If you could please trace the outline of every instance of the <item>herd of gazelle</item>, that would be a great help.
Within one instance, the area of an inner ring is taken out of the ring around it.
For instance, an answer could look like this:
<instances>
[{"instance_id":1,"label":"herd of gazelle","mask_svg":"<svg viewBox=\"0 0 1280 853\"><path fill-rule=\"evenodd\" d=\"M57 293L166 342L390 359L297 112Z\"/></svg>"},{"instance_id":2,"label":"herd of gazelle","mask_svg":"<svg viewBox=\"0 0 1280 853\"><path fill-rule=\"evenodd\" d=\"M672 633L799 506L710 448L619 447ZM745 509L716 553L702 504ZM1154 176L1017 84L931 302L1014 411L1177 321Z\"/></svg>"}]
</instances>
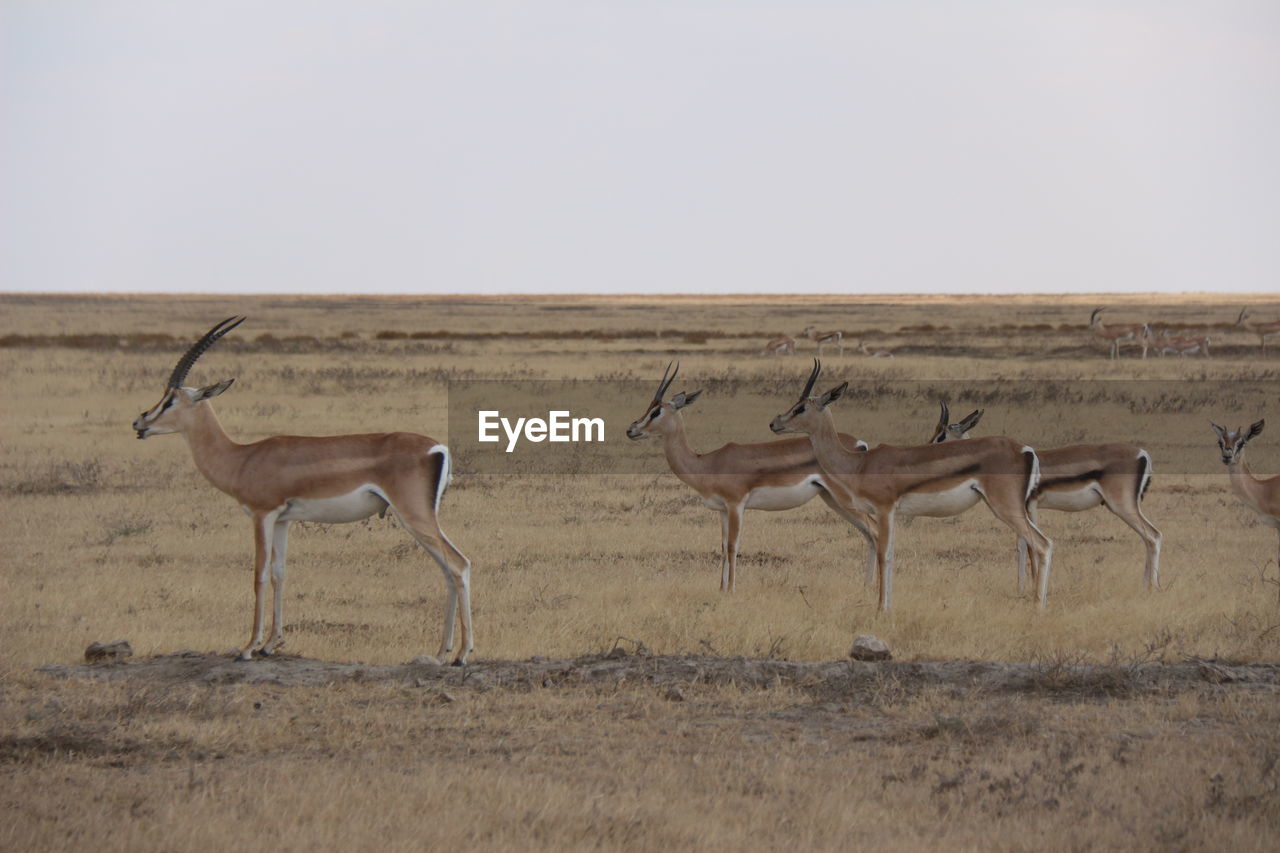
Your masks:
<instances>
[{"instance_id":1,"label":"herd of gazelle","mask_svg":"<svg viewBox=\"0 0 1280 853\"><path fill-rule=\"evenodd\" d=\"M819 332L815 326L807 326L800 336L814 343L820 358L827 346L836 346L840 355L844 353L843 332L839 331ZM782 336L769 341L762 350L762 355L794 355L797 350L797 340L789 336ZM859 341L857 348L859 352L868 357L877 358L893 358L891 350L882 348L870 349L863 341Z\"/></svg>"},{"instance_id":2,"label":"herd of gazelle","mask_svg":"<svg viewBox=\"0 0 1280 853\"><path fill-rule=\"evenodd\" d=\"M847 382L815 395L821 364L817 359L798 400L768 424L773 433L802 433L808 438L727 445L702 455L692 450L680 411L697 400L701 392L667 394L680 368L669 364L644 414L627 429L628 438L660 437L670 469L722 517L722 591L733 591L742 519L746 509L789 510L818 497L867 539L867 574L877 583L879 611L892 606L893 540L898 518L956 516L981 502L1017 536L1019 590L1023 590L1029 569L1040 607L1047 601L1053 544L1038 527L1038 509L1078 512L1103 505L1133 528L1146 545L1145 584L1158 589L1161 534L1140 510L1152 474L1149 452L1129 444L1076 445L1042 451L1005 436L968 438L984 413L979 410L952 424L945 403L929 444L869 447L865 441L837 432L829 407L846 393ZM461 645L453 664L463 666L474 647L470 599L470 561L448 540L439 523L440 502L452 475L449 449L427 436L404 432L331 436L273 436L248 444L235 443L222 428L209 401L229 389L234 379L196 388L182 384L199 357L246 318L233 316L213 327L184 353L170 375L162 399L132 423L139 439L178 432L186 439L197 469L217 488L236 500L252 521L255 545L253 580L255 605L251 640L238 654L242 660L271 655L283 646L283 597L288 526L293 521L347 523L390 512L439 564L447 583L447 601L439 659L446 659L453 649L455 620L461 623ZM1257 480L1244 462L1244 448L1265 426L1261 419L1246 429L1227 430L1212 423L1234 492L1267 524L1280 531L1280 476ZM273 589L273 627L263 643L267 580Z\"/></svg>"},{"instance_id":3,"label":"herd of gazelle","mask_svg":"<svg viewBox=\"0 0 1280 853\"><path fill-rule=\"evenodd\" d=\"M1120 343L1133 342L1140 346L1144 360L1152 348L1160 355L1172 354L1181 356L1198 355L1208 357L1210 353L1210 339L1206 336L1174 336L1166 329L1156 335L1150 323L1137 323L1105 325L1101 316L1105 309L1100 307L1092 312L1088 328L1093 334L1109 344L1111 359L1118 359ZM1266 339L1280 335L1280 321L1260 322L1249 319L1249 308L1241 309L1234 325L1258 336L1261 351L1265 352Z\"/></svg>"},{"instance_id":4,"label":"herd of gazelle","mask_svg":"<svg viewBox=\"0 0 1280 853\"><path fill-rule=\"evenodd\" d=\"M1120 344L1131 342L1141 347L1143 359L1153 349L1161 356L1168 354L1183 356L1210 356L1210 339L1206 336L1173 336L1167 328L1156 335L1149 323L1105 324L1102 317L1105 308L1099 307L1091 313L1088 330L1108 344L1111 359L1119 358ZM1258 322L1249 319L1249 308L1240 312L1234 325L1259 336L1260 346L1264 353L1267 339L1280 336L1280 321ZM819 358L827 345L838 346L839 354L843 354L843 333L838 331L820 332L812 325L803 330L801 337L815 342ZM762 350L763 355L794 355L797 351L797 340L787 335L769 341ZM869 348L864 341L859 341L857 349L862 355L873 358L893 358L893 352L883 348Z\"/></svg>"}]
</instances>

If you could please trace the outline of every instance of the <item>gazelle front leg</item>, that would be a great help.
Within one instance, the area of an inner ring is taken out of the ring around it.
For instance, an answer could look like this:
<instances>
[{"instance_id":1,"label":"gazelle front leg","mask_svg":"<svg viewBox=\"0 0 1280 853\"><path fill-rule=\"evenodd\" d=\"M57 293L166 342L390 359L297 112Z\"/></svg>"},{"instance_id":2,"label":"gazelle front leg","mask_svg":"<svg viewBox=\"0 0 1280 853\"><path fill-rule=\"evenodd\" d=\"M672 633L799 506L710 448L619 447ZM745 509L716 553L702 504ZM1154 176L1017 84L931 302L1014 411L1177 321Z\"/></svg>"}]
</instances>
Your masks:
<instances>
[{"instance_id":1,"label":"gazelle front leg","mask_svg":"<svg viewBox=\"0 0 1280 853\"><path fill-rule=\"evenodd\" d=\"M283 631L282 604L285 576L285 566L289 521L276 521L273 527L270 567L273 592L273 619L270 637L259 653L263 656L270 656L284 644Z\"/></svg>"},{"instance_id":2,"label":"gazelle front leg","mask_svg":"<svg viewBox=\"0 0 1280 853\"><path fill-rule=\"evenodd\" d=\"M255 552L254 572L255 612L251 640L240 652L238 659L244 661L252 660L254 650L262 641L265 610L265 594L272 554L273 530L278 512L253 513Z\"/></svg>"},{"instance_id":3,"label":"gazelle front leg","mask_svg":"<svg viewBox=\"0 0 1280 853\"><path fill-rule=\"evenodd\" d=\"M878 588L878 611L883 612L890 611L892 604L892 581L894 554L893 531L894 515L893 510L880 514L873 529L876 548Z\"/></svg>"},{"instance_id":4,"label":"gazelle front leg","mask_svg":"<svg viewBox=\"0 0 1280 853\"><path fill-rule=\"evenodd\" d=\"M722 543L723 551L721 592L733 592L736 584L736 559L739 546L743 508L742 504L728 505L722 512Z\"/></svg>"}]
</instances>

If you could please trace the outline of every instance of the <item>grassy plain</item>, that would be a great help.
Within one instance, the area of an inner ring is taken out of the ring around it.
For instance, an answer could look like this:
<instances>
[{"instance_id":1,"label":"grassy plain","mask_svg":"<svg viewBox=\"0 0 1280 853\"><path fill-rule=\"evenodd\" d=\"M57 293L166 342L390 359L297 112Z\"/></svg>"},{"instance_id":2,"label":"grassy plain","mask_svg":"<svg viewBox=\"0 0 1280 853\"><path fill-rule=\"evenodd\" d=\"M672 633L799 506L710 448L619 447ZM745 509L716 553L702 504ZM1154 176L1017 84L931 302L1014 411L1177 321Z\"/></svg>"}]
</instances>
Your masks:
<instances>
[{"instance_id":1,"label":"grassy plain","mask_svg":"<svg viewBox=\"0 0 1280 853\"><path fill-rule=\"evenodd\" d=\"M343 683L326 687L54 681L31 667L76 661L90 641L129 638L139 655L228 650L247 639L251 605L249 524L237 508L200 478L180 437L135 441L128 422L157 400L174 361L194 335L233 312L251 319L199 363L192 381L238 380L216 407L231 436L246 442L271 434L416 430L448 441L446 378L632 380L652 384L672 357L709 392L688 417L694 447L769 439L763 424L710 415L749 400L751 383L799 382L808 360L757 356L765 339L813 324L896 350L892 361L826 354L828 376L881 382L896 391L835 413L842 428L871 440L904 443L928 430L940 391L963 404L967 384L998 381L1024 396L984 399L987 429L1086 440L1145 440L1133 424L1157 424L1165 440L1145 512L1166 533L1161 593L1143 590L1139 539L1106 511L1041 516L1057 547L1049 607L1042 615L1014 590L1011 537L979 508L957 519L911 521L898 535L895 612L879 618L861 577L862 543L818 503L791 512L747 514L736 595L719 595L719 521L668 470L656 443L647 474L512 478L459 471L444 503L444 529L474 563L477 669L487 660L576 656L641 645L652 653L828 660L842 657L855 633L877 633L902 661L964 659L1137 665L1195 657L1241 662L1280 662L1280 578L1275 539L1229 492L1206 421L1248 423L1274 409L1280 351L1259 356L1256 337L1229 327L1242 304L1217 297L1108 299L1115 322L1148 321L1211 334L1212 359L1108 359L1083 327L1095 302L1085 299L792 298L572 299L67 298L0 296L0 533L6 542L0 584L0 849L186 849L219 845L420 849L446 843L501 849L704 847L710 849L877 846L1024 849L1049 836L1067 847L1265 849L1280 826L1276 693L1260 688L1007 696L964 686L857 692L834 702L798 684L767 690L692 684L678 702L646 683L545 690L451 688L453 702L415 684ZM389 520L342 526L294 525L285 611L289 652L319 659L398 663L435 650L444 598L439 572ZM1167 398L1145 411L1120 397L1133 379L1167 383ZM1280 440L1265 432L1249 450L1255 471L1280 473ZM1078 405L1047 407L1044 390L1086 380L1100 389ZM1277 314L1280 300L1254 301L1256 314Z\"/></svg>"}]
</instances>

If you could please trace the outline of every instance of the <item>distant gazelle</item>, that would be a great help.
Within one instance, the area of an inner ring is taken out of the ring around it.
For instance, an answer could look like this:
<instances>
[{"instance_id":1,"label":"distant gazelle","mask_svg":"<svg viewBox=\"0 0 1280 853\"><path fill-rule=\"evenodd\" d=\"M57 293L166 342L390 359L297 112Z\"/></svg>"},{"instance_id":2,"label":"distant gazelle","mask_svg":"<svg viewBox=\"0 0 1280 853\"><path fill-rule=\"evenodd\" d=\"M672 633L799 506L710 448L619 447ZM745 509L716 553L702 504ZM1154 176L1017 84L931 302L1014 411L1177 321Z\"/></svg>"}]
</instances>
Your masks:
<instances>
[{"instance_id":1,"label":"distant gazelle","mask_svg":"<svg viewBox=\"0 0 1280 853\"><path fill-rule=\"evenodd\" d=\"M1261 433L1265 425L1265 420L1258 420L1247 429L1241 428L1229 431L1216 424L1210 424L1217 435L1223 461L1226 465L1230 483L1237 496L1251 509L1255 512L1263 523L1280 531L1280 475L1260 480L1254 477L1244 459L1244 451L1247 443Z\"/></svg>"},{"instance_id":2,"label":"distant gazelle","mask_svg":"<svg viewBox=\"0 0 1280 853\"><path fill-rule=\"evenodd\" d=\"M893 542L895 515L953 515L983 500L996 517L1029 542L1039 581L1038 600L1042 608L1047 600L1052 544L1027 515L1026 503L1040 479L1040 465L1035 450L1007 437L992 437L959 442L903 447L881 445L862 452L853 452L840 441L828 406L844 394L847 382L815 397L811 393L822 368L817 359L798 402L772 420L770 427L774 433L796 432L807 433L833 498L847 511L867 515L876 552L880 611L890 610L892 602Z\"/></svg>"},{"instance_id":3,"label":"distant gazelle","mask_svg":"<svg viewBox=\"0 0 1280 853\"><path fill-rule=\"evenodd\" d=\"M794 339L788 336L783 336L772 340L767 343L762 352L763 355L794 355L796 343Z\"/></svg>"},{"instance_id":4,"label":"distant gazelle","mask_svg":"<svg viewBox=\"0 0 1280 853\"><path fill-rule=\"evenodd\" d=\"M1209 348L1210 340L1207 336L1197 337L1172 336L1167 334L1154 338L1153 346L1162 357L1166 354L1175 354L1183 357L1198 354L1208 358L1210 354Z\"/></svg>"},{"instance_id":5,"label":"distant gazelle","mask_svg":"<svg viewBox=\"0 0 1280 853\"><path fill-rule=\"evenodd\" d=\"M1150 484L1152 469L1150 454L1144 449L1130 444L1096 444L1067 446L1053 449L1037 449L1040 465L1040 480L1027 503L1028 516L1038 525L1038 509L1076 512L1104 506L1131 527L1143 541L1146 551L1144 582L1148 588L1159 588L1159 564L1163 535L1142 513L1141 502ZM934 431L933 442L965 440L982 412L974 412L960 423L947 425L947 415L944 404L943 418ZM1027 573L1027 543L1020 538L1018 545L1018 585L1023 589Z\"/></svg>"},{"instance_id":6,"label":"distant gazelle","mask_svg":"<svg viewBox=\"0 0 1280 853\"><path fill-rule=\"evenodd\" d=\"M234 380L196 388L182 385L190 369L207 349L246 319L231 317L211 329L183 355L172 372L161 400L132 423L140 440L153 435L180 433L186 438L196 466L210 483L236 500L252 520L255 543L254 585L255 609L251 641L238 653L241 660L250 660L255 652L267 657L283 645L282 607L288 527L293 520L333 523L355 522L389 510L440 565L448 586L443 637L438 657L443 660L452 650L456 613L461 616L461 647L453 664L463 666L474 645L470 601L470 561L447 539L439 524L440 501L450 480L451 462L448 448L430 438L410 432L331 436L273 436L248 444L237 444L225 434L209 401L228 389ZM262 646L267 576L274 587L273 625L269 639Z\"/></svg>"},{"instance_id":7,"label":"distant gazelle","mask_svg":"<svg viewBox=\"0 0 1280 853\"><path fill-rule=\"evenodd\" d=\"M730 443L708 453L696 453L689 444L681 410L696 401L702 391L676 393L668 401L663 398L678 373L679 363L673 371L670 363L644 415L629 426L627 436L634 440L655 436L661 438L667 462L678 478L699 493L705 506L719 512L722 518L722 564L721 591L732 592L736 582L736 565L743 513L747 509L779 511L798 507L818 496L869 539L866 521L855 511L846 510L833 500L807 438L747 444ZM866 448L867 444L851 436L841 435L838 440L853 453Z\"/></svg>"},{"instance_id":8,"label":"distant gazelle","mask_svg":"<svg viewBox=\"0 0 1280 853\"><path fill-rule=\"evenodd\" d=\"M1102 323L1101 314L1106 309L1099 307L1092 312L1089 324L1089 328L1095 335L1110 343L1110 356L1114 361L1118 356L1120 342L1134 340L1142 347L1142 358L1146 358L1149 345L1150 329L1145 323L1138 323L1106 326Z\"/></svg>"},{"instance_id":9,"label":"distant gazelle","mask_svg":"<svg viewBox=\"0 0 1280 853\"><path fill-rule=\"evenodd\" d=\"M864 341L859 341L858 346L859 351L864 355L871 358L894 358L893 354L890 350L882 348L868 348Z\"/></svg>"},{"instance_id":10,"label":"distant gazelle","mask_svg":"<svg viewBox=\"0 0 1280 853\"><path fill-rule=\"evenodd\" d=\"M820 357L823 353L825 346L830 345L836 345L838 348L838 354L843 355L843 332L837 331L819 332L815 326L808 326L803 330L802 335L817 344L818 353Z\"/></svg>"},{"instance_id":11,"label":"distant gazelle","mask_svg":"<svg viewBox=\"0 0 1280 853\"><path fill-rule=\"evenodd\" d=\"M1255 321L1248 320L1249 308L1244 308L1239 314L1236 325L1249 331L1259 336L1261 352L1265 353L1266 339L1280 335L1280 320L1260 323Z\"/></svg>"}]
</instances>

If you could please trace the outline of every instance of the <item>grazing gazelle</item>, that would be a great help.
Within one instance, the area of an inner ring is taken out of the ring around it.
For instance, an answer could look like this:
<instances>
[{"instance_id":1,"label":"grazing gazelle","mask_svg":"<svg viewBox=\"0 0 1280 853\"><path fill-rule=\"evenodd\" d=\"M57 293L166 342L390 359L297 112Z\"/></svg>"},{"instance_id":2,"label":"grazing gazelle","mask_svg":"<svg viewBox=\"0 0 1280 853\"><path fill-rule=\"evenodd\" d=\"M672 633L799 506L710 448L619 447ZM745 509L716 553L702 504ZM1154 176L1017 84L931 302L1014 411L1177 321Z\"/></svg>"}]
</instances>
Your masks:
<instances>
[{"instance_id":1,"label":"grazing gazelle","mask_svg":"<svg viewBox=\"0 0 1280 853\"><path fill-rule=\"evenodd\" d=\"M1173 336L1165 334L1154 339L1154 346L1162 358L1166 354L1176 354L1182 356L1201 354L1205 357L1210 357L1209 347L1211 341L1207 336L1201 337L1191 337Z\"/></svg>"},{"instance_id":2,"label":"grazing gazelle","mask_svg":"<svg viewBox=\"0 0 1280 853\"><path fill-rule=\"evenodd\" d=\"M1039 579L1038 602L1042 608L1047 599L1052 544L1027 515L1026 504L1039 480L1039 462L1035 450L1008 437L991 437L959 442L903 447L881 445L862 452L851 452L839 439L828 405L843 396L847 382L816 397L811 395L821 368L817 360L797 403L773 419L769 427L774 433L807 432L833 498L849 512L867 515L876 552L880 611L891 609L892 597L893 541L895 515L954 515L983 500L995 516L1030 543Z\"/></svg>"},{"instance_id":3,"label":"grazing gazelle","mask_svg":"<svg viewBox=\"0 0 1280 853\"><path fill-rule=\"evenodd\" d=\"M1089 325L1089 329L1097 336L1110 343L1110 359L1118 358L1120 342L1132 340L1138 342L1142 348L1142 357L1146 359L1149 346L1150 331L1147 324L1141 323L1105 326L1102 322L1101 315L1105 308L1099 307L1092 312Z\"/></svg>"},{"instance_id":4,"label":"grazing gazelle","mask_svg":"<svg viewBox=\"0 0 1280 853\"><path fill-rule=\"evenodd\" d=\"M438 515L442 496L450 480L450 454L446 446L420 434L398 433L328 436L273 436L248 444L235 443L223 430L209 401L226 390L234 380L196 388L182 385L189 371L204 351L246 319L231 317L211 329L180 358L158 403L132 423L140 440L153 435L181 433L187 441L197 468L213 486L234 498L252 519L255 543L254 585L255 609L251 640L239 653L240 660L250 660L254 652L267 657L283 645L282 607L288 527L291 521L339 523L358 521L389 510L440 565L448 586L443 638L439 655L443 660L452 649L456 613L461 615L461 647L453 664L463 666L474 645L470 603L470 562L441 531ZM266 584L270 576L274 596L273 625L269 639L262 646Z\"/></svg>"},{"instance_id":5,"label":"grazing gazelle","mask_svg":"<svg viewBox=\"0 0 1280 853\"><path fill-rule=\"evenodd\" d=\"M1265 420L1258 420L1247 429L1241 428L1229 431L1211 422L1211 427L1217 435L1223 461L1226 466L1231 485L1238 497L1257 514L1263 523L1280 531L1280 475L1258 480L1254 477L1244 460L1244 451L1247 443L1261 433L1265 425Z\"/></svg>"},{"instance_id":6,"label":"grazing gazelle","mask_svg":"<svg viewBox=\"0 0 1280 853\"><path fill-rule=\"evenodd\" d=\"M693 403L702 391L681 392L664 401L663 397L679 371L678 362L673 372L670 363L644 415L629 426L627 436L633 440L654 436L661 437L666 460L677 477L700 494L704 504L722 515L722 566L721 591L733 591L736 581L736 561L744 509L780 511L798 507L818 496L869 539L866 522L858 513L845 510L832 499L807 439L798 439L748 444L730 443L702 455L691 449L680 410ZM865 449L867 444L851 436L841 435L838 440L853 453Z\"/></svg>"},{"instance_id":7,"label":"grazing gazelle","mask_svg":"<svg viewBox=\"0 0 1280 853\"><path fill-rule=\"evenodd\" d=\"M1142 513L1141 502L1150 484L1152 469L1150 453L1134 445L1113 443L1109 444L1076 445L1050 449L1037 449L1040 465L1040 481L1028 502L1027 509L1031 520L1038 525L1038 509L1078 512L1104 506L1131 527L1143 541L1146 551L1144 581L1148 588L1159 588L1159 563L1163 535ZM935 429L933 441L942 442L966 439L982 412L975 412L958 424L946 425L945 403L942 421ZM1018 539L1018 582L1020 590L1025 584L1027 569L1027 542Z\"/></svg>"},{"instance_id":8,"label":"grazing gazelle","mask_svg":"<svg viewBox=\"0 0 1280 853\"><path fill-rule=\"evenodd\" d=\"M1244 308L1239 315L1235 324L1259 336L1261 352L1265 353L1265 345L1268 338L1280 335L1280 320L1260 323L1248 320L1249 308Z\"/></svg>"},{"instance_id":9,"label":"grazing gazelle","mask_svg":"<svg viewBox=\"0 0 1280 853\"><path fill-rule=\"evenodd\" d=\"M788 355L793 355L795 352L795 347L796 343L794 339L788 336L783 336L772 340L767 343L762 351L762 355L775 355L779 354Z\"/></svg>"},{"instance_id":10,"label":"grazing gazelle","mask_svg":"<svg viewBox=\"0 0 1280 853\"><path fill-rule=\"evenodd\" d=\"M864 341L860 341L858 345L859 351L864 355L871 358L894 358L893 354L890 350L882 348L876 348L874 349L868 348Z\"/></svg>"},{"instance_id":11,"label":"grazing gazelle","mask_svg":"<svg viewBox=\"0 0 1280 853\"><path fill-rule=\"evenodd\" d=\"M820 357L824 350L825 346L833 344L838 346L838 354L843 355L843 333L839 331L819 332L815 326L808 326L803 330L802 335L817 344L818 353Z\"/></svg>"}]
</instances>

